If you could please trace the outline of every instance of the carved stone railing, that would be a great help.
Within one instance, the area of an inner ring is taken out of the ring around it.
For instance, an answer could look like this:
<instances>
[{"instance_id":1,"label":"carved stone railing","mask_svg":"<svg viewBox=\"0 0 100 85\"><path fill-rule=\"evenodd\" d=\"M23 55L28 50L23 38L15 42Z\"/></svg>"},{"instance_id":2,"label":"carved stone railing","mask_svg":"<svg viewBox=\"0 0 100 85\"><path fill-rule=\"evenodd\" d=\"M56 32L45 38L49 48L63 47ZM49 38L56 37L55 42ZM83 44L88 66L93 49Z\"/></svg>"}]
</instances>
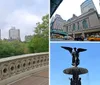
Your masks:
<instances>
[{"instance_id":1,"label":"carved stone railing","mask_svg":"<svg viewBox=\"0 0 100 85\"><path fill-rule=\"evenodd\" d=\"M33 73L40 69L45 67L49 65L49 54L47 51L46 53L42 53L28 54L16 56L14 56L6 58L0 59L0 85L4 85L10 82L13 80L14 82L14 80L24 76L27 74L30 74L27 72L31 71L30 73L34 72ZM6 79L6 83L5 82Z\"/></svg>"}]
</instances>

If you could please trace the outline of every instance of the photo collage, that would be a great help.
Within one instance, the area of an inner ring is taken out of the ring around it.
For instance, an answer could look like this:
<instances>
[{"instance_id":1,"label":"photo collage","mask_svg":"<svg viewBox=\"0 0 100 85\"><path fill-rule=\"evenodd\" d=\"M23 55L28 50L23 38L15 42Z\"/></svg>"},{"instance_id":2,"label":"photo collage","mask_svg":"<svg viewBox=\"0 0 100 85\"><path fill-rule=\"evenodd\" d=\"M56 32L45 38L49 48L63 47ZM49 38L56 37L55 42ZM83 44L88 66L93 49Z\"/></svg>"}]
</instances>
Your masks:
<instances>
[{"instance_id":1,"label":"photo collage","mask_svg":"<svg viewBox=\"0 0 100 85\"><path fill-rule=\"evenodd\" d=\"M100 0L0 0L0 16L1 14L0 23L0 85L99 85L100 83L100 78L99 74L100 68L100 56L99 58L100 46Z\"/></svg>"}]
</instances>

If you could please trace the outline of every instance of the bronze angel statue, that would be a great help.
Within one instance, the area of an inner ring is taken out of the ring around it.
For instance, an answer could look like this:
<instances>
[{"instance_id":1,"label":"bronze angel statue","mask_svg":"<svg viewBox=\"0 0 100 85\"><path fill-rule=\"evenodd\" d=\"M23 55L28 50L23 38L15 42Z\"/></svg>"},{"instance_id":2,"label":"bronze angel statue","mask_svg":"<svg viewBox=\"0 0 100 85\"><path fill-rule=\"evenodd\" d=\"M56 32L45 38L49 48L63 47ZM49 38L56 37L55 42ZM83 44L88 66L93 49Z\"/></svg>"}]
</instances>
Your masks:
<instances>
[{"instance_id":1,"label":"bronze angel statue","mask_svg":"<svg viewBox=\"0 0 100 85\"><path fill-rule=\"evenodd\" d=\"M63 48L67 50L71 53L72 57L72 65L74 66L78 66L80 62L79 57L79 53L87 50L88 49L78 48L79 49L75 48L68 47L60 46Z\"/></svg>"}]
</instances>

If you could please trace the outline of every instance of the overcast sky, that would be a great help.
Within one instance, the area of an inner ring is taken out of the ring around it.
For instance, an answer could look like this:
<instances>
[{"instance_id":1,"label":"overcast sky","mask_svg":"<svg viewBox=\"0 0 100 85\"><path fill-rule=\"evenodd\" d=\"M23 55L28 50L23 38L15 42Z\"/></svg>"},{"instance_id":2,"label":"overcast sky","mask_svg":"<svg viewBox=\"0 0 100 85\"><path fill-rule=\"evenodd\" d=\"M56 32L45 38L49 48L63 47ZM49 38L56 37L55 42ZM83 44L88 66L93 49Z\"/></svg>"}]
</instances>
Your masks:
<instances>
[{"instance_id":1,"label":"overcast sky","mask_svg":"<svg viewBox=\"0 0 100 85\"><path fill-rule=\"evenodd\" d=\"M54 14L54 15L57 14L61 15L61 17L65 20L67 20L72 17L73 14L77 14L75 15L77 16L81 15L81 11L80 6L85 0L63 0L62 2ZM100 11L99 0L93 0L94 3L99 14L100 14Z\"/></svg>"},{"instance_id":2,"label":"overcast sky","mask_svg":"<svg viewBox=\"0 0 100 85\"><path fill-rule=\"evenodd\" d=\"M33 34L34 27L36 26L36 23L41 21L42 16L46 15L49 11L48 9L49 5L49 0L0 0L0 21L1 37L4 38L9 38L9 32L8 32L11 27L14 26L17 28L15 29L20 29L21 37L22 40L24 40L24 36L26 35L30 35Z\"/></svg>"}]
</instances>

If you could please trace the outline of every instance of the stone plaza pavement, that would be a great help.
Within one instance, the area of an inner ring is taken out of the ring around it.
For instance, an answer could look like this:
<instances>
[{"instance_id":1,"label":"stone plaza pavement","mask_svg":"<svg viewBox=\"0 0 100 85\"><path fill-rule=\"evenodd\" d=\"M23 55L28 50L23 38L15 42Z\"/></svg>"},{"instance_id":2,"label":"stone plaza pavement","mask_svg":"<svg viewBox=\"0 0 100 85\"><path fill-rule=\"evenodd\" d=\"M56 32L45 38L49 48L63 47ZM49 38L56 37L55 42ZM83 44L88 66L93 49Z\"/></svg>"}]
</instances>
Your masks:
<instances>
[{"instance_id":1,"label":"stone plaza pavement","mask_svg":"<svg viewBox=\"0 0 100 85\"><path fill-rule=\"evenodd\" d=\"M6 85L49 85L49 69L47 68L45 69L44 69L38 72L32 74L24 78L20 79L15 82L13 82L9 84Z\"/></svg>"}]
</instances>

